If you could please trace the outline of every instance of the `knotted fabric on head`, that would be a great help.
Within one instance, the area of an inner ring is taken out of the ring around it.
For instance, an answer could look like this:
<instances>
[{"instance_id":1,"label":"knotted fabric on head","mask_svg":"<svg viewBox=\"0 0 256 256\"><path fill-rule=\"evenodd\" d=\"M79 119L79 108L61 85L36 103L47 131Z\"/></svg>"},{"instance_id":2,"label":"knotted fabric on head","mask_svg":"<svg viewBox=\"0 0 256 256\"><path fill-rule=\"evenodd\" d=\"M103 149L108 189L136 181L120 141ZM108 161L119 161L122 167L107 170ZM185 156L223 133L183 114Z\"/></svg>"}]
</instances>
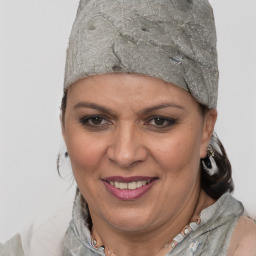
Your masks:
<instances>
[{"instance_id":1,"label":"knotted fabric on head","mask_svg":"<svg viewBox=\"0 0 256 256\"><path fill-rule=\"evenodd\" d=\"M67 54L64 87L65 91L71 85L80 79L92 75L121 72L128 73L136 73L159 78L187 90L194 98L198 102L210 108L216 108L217 104L218 78L216 43L216 35L213 12L208 0L81 0L71 34Z\"/></svg>"}]
</instances>

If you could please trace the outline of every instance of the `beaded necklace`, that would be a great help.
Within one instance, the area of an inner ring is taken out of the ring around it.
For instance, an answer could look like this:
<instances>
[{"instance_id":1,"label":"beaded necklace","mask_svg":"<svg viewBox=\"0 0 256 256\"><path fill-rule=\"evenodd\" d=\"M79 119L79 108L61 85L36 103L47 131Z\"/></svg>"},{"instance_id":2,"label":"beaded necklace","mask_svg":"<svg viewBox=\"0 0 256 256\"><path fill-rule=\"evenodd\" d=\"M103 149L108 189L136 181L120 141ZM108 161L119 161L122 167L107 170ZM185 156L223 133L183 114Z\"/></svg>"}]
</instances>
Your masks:
<instances>
[{"instance_id":1,"label":"beaded necklace","mask_svg":"<svg viewBox=\"0 0 256 256\"><path fill-rule=\"evenodd\" d=\"M177 245L183 241L191 232L197 230L199 227L200 222L201 224L201 218L198 216L197 216L193 219L195 220L191 222L183 228L181 232L174 237L170 243L165 244L164 248L160 252L167 253L173 251ZM102 242L98 241L92 236L91 239L91 244L90 244L93 248L98 250L100 249L104 249L105 255L110 256L117 256L111 249L104 246ZM192 252L197 249L198 245L199 244L193 243L190 244L190 249Z\"/></svg>"}]
</instances>

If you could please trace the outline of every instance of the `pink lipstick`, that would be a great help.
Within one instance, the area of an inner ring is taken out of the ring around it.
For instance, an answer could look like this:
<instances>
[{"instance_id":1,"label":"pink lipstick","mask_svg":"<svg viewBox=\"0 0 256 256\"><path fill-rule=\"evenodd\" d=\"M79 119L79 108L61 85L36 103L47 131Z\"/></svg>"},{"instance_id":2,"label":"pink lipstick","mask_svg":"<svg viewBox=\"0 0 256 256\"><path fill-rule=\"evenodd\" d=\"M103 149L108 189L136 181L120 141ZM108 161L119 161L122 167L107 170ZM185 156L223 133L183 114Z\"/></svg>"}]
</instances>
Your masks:
<instances>
[{"instance_id":1,"label":"pink lipstick","mask_svg":"<svg viewBox=\"0 0 256 256\"><path fill-rule=\"evenodd\" d=\"M158 178L157 177L135 176L131 177L111 176L112 177L107 177L102 179L103 182L107 190L114 196L119 199L124 200L134 200L142 196L152 188L152 187L156 182Z\"/></svg>"}]
</instances>

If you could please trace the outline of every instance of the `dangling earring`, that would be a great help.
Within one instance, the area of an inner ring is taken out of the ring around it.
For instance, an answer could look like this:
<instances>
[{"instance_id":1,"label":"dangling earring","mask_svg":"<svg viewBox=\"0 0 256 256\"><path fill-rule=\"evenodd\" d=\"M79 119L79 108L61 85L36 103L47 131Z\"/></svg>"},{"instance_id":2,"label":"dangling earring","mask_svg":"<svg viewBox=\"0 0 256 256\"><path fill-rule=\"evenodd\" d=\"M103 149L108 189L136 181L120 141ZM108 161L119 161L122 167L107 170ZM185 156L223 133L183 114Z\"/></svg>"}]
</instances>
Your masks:
<instances>
[{"instance_id":1,"label":"dangling earring","mask_svg":"<svg viewBox=\"0 0 256 256\"><path fill-rule=\"evenodd\" d=\"M206 157L202 159L202 164L205 171L211 176L217 173L218 172L218 168L214 159L214 150L212 146L210 144L207 149L207 155Z\"/></svg>"},{"instance_id":2,"label":"dangling earring","mask_svg":"<svg viewBox=\"0 0 256 256\"><path fill-rule=\"evenodd\" d=\"M58 156L57 161L57 167L58 173L59 173L61 177L70 176L72 174L72 170L70 160L68 151L66 146L64 142L62 142Z\"/></svg>"}]
</instances>

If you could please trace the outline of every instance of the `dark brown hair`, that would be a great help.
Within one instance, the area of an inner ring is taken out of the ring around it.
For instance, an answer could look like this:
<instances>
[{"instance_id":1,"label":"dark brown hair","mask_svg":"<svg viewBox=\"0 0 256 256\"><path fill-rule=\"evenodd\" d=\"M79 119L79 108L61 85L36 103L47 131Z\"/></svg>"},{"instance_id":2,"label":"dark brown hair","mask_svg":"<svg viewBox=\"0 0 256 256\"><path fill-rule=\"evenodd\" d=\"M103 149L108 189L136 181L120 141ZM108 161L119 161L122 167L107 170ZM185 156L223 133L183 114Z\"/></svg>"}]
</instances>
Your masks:
<instances>
[{"instance_id":1,"label":"dark brown hair","mask_svg":"<svg viewBox=\"0 0 256 256\"><path fill-rule=\"evenodd\" d=\"M216 164L218 168L218 172L212 175L208 174L204 169L202 162L204 160L201 160L201 185L205 192L210 196L215 199L217 199L221 196L226 192L231 192L234 190L234 186L232 178L232 168L229 160L227 154L223 145L219 139L216 134L213 134L211 141L211 145L213 149L214 153L214 159Z\"/></svg>"}]
</instances>

